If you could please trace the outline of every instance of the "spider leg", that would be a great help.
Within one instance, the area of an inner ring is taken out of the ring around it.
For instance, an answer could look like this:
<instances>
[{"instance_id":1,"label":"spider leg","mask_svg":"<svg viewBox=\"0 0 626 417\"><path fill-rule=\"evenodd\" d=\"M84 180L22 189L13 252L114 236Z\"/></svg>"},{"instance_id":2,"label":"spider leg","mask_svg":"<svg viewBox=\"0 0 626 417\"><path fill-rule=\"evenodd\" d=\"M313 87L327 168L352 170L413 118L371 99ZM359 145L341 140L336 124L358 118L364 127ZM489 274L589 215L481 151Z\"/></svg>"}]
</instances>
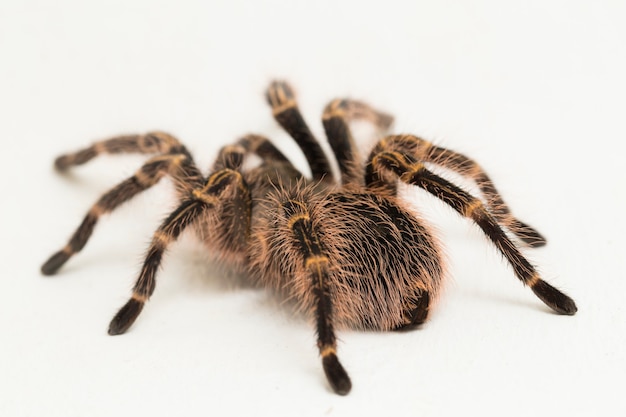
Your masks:
<instances>
[{"instance_id":1,"label":"spider leg","mask_svg":"<svg viewBox=\"0 0 626 417\"><path fill-rule=\"evenodd\" d=\"M405 312L405 322L394 329L399 331L412 330L418 327L426 321L428 315L430 303L430 296L428 292L423 292L417 303L417 306L414 308Z\"/></svg>"},{"instance_id":2,"label":"spider leg","mask_svg":"<svg viewBox=\"0 0 626 417\"><path fill-rule=\"evenodd\" d=\"M332 171L329 161L319 143L313 135L306 123L299 110L295 98L295 94L292 88L288 83L281 81L274 81L270 85L266 93L266 98L271 107L275 119L290 135L297 143L304 153L312 172L313 180L320 180L333 181Z\"/></svg>"},{"instance_id":3,"label":"spider leg","mask_svg":"<svg viewBox=\"0 0 626 417\"><path fill-rule=\"evenodd\" d=\"M171 153L182 153L191 159L191 155L186 150L182 144L174 137L164 132L149 132L151 133L136 135L123 135L96 142L90 146L77 152L63 155L59 157L55 160L55 167L62 172L72 166L81 165L102 154L138 153L145 154L158 153L162 154Z\"/></svg>"},{"instance_id":4,"label":"spider leg","mask_svg":"<svg viewBox=\"0 0 626 417\"><path fill-rule=\"evenodd\" d=\"M362 183L362 175L361 160L349 127L350 122L356 120L365 120L372 123L382 131L386 131L393 122L393 116L377 111L365 103L358 101L346 99L337 99L330 102L326 107L323 114L323 124L329 142L337 160L341 174L341 184Z\"/></svg>"},{"instance_id":5,"label":"spider leg","mask_svg":"<svg viewBox=\"0 0 626 417\"><path fill-rule=\"evenodd\" d=\"M132 176L105 193L90 209L77 229L64 247L49 258L40 269L44 275L54 275L60 267L68 261L70 257L82 250L91 236L98 221L101 216L112 211L141 192L153 186L164 176L168 174L173 178L179 189L189 189L201 178L201 174L185 154L167 154L154 157L148 161Z\"/></svg>"},{"instance_id":6,"label":"spider leg","mask_svg":"<svg viewBox=\"0 0 626 417\"><path fill-rule=\"evenodd\" d=\"M262 136L253 134L249 134L241 138L233 145L228 145L222 148L212 168L215 171L226 168L237 169L241 166L243 160L247 154L253 153L260 157L265 162L276 162L288 164L295 170L288 159L272 144L270 140Z\"/></svg>"},{"instance_id":7,"label":"spider leg","mask_svg":"<svg viewBox=\"0 0 626 417\"><path fill-rule=\"evenodd\" d=\"M212 174L201 188L194 188L180 204L162 223L154 234L146 255L144 263L134 286L132 295L128 302L121 308L111 321L108 332L111 336L124 333L134 322L153 293L156 285L156 273L161 263L163 255L170 244L174 242L187 227L191 225L201 216L211 210L218 210L223 204L224 196L230 196L233 189L242 190L248 197L247 201L249 204L249 196L247 186L239 172L230 168L225 168ZM242 220L241 224L247 224L246 218Z\"/></svg>"},{"instance_id":8,"label":"spider leg","mask_svg":"<svg viewBox=\"0 0 626 417\"><path fill-rule=\"evenodd\" d=\"M318 339L317 343L321 357L324 371L329 382L334 391L341 395L345 395L351 390L351 382L347 373L337 358L336 345L336 337L334 331L332 318L333 312L328 274L329 270L328 259L325 253L317 232L312 223L305 205L299 201L289 200L283 204L283 209L288 219L288 224L298 244L302 257L302 262L311 282L315 301L316 327Z\"/></svg>"},{"instance_id":9,"label":"spider leg","mask_svg":"<svg viewBox=\"0 0 626 417\"><path fill-rule=\"evenodd\" d=\"M443 148L431 145L426 150L424 157L424 161L433 163L454 171L474 181L477 185L484 196L491 213L501 225L503 225L525 243L532 247L540 247L546 245L546 240L540 233L530 226L514 217L509 208L497 190L493 182L483 169L473 160L459 153Z\"/></svg>"},{"instance_id":10,"label":"spider leg","mask_svg":"<svg viewBox=\"0 0 626 417\"><path fill-rule=\"evenodd\" d=\"M262 136L253 134L249 134L240 139L237 144L243 147L246 152L256 153L263 161L268 161L289 162L288 158L284 156L284 154L273 145L270 140Z\"/></svg>"},{"instance_id":11,"label":"spider leg","mask_svg":"<svg viewBox=\"0 0 626 417\"><path fill-rule=\"evenodd\" d=\"M538 273L535 269L521 253L514 243L509 239L494 217L481 201L457 186L427 170L422 163L409 154L395 151L383 151L372 155L369 164L375 177L379 172L386 171L392 173L405 183L418 186L441 200L459 213L475 222L510 263L516 275L524 284L529 286L538 298L555 311L561 314L573 315L577 310L575 303L572 299L541 279ZM379 176L379 181L385 177Z\"/></svg>"},{"instance_id":12,"label":"spider leg","mask_svg":"<svg viewBox=\"0 0 626 417\"><path fill-rule=\"evenodd\" d=\"M546 239L535 229L513 216L510 209L501 196L491 179L478 163L464 155L447 149L436 146L426 140L410 135L403 135L399 136L391 136L380 142L372 153L391 150L406 153L412 155L418 160L434 164L457 173L475 182L484 198L488 209L500 225L504 226L518 237L524 243L532 247L540 247L546 245Z\"/></svg>"}]
</instances>

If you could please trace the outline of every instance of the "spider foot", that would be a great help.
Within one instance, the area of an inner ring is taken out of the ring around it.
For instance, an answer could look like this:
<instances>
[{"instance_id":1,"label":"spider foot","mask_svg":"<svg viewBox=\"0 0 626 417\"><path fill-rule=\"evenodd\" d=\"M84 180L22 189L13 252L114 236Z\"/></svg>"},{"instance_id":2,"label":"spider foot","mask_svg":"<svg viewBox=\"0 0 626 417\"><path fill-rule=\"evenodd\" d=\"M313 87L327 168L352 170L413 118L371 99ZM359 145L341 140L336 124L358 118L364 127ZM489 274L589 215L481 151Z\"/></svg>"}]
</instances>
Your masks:
<instances>
[{"instance_id":1,"label":"spider foot","mask_svg":"<svg viewBox=\"0 0 626 417\"><path fill-rule=\"evenodd\" d=\"M536 248L544 246L547 244L547 240L534 228L520 221L516 221L516 224L514 229L516 234L524 243L533 248Z\"/></svg>"},{"instance_id":2,"label":"spider foot","mask_svg":"<svg viewBox=\"0 0 626 417\"><path fill-rule=\"evenodd\" d=\"M92 146L77 152L66 154L61 155L55 159L54 164L55 169L60 172L64 172L68 170L71 166L81 165L89 161L98 155L98 151L95 146Z\"/></svg>"},{"instance_id":3,"label":"spider foot","mask_svg":"<svg viewBox=\"0 0 626 417\"><path fill-rule=\"evenodd\" d=\"M116 313L109 326L108 333L110 335L117 335L125 333L134 322L142 310L145 302L132 298Z\"/></svg>"},{"instance_id":4,"label":"spider foot","mask_svg":"<svg viewBox=\"0 0 626 417\"><path fill-rule=\"evenodd\" d=\"M55 159L54 164L55 169L62 172L67 170L73 163L71 156L67 155L61 155Z\"/></svg>"},{"instance_id":5,"label":"spider foot","mask_svg":"<svg viewBox=\"0 0 626 417\"><path fill-rule=\"evenodd\" d=\"M573 299L558 290L543 280L538 280L531 288L538 298L539 298L547 305L559 314L570 315L574 315L577 311L577 307Z\"/></svg>"},{"instance_id":6,"label":"spider foot","mask_svg":"<svg viewBox=\"0 0 626 417\"><path fill-rule=\"evenodd\" d=\"M323 119L325 121L338 117L347 119L347 121L358 120L366 120L374 124L376 128L382 131L388 130L392 124L394 120L393 116L375 109L365 103L359 101L347 99L335 99L328 104L324 110Z\"/></svg>"},{"instance_id":7,"label":"spider foot","mask_svg":"<svg viewBox=\"0 0 626 417\"><path fill-rule=\"evenodd\" d=\"M60 268L64 265L71 256L66 250L61 250L54 254L42 265L41 270L42 274L49 276L57 273Z\"/></svg>"},{"instance_id":8,"label":"spider foot","mask_svg":"<svg viewBox=\"0 0 626 417\"><path fill-rule=\"evenodd\" d=\"M273 81L266 92L266 98L271 107L273 108L275 113L281 111L286 108L295 106L295 94L291 86L286 81Z\"/></svg>"},{"instance_id":9,"label":"spider foot","mask_svg":"<svg viewBox=\"0 0 626 417\"><path fill-rule=\"evenodd\" d=\"M323 367L328 381L334 391L335 392L340 395L345 395L349 393L352 386L351 381L347 373L339 361L335 353L329 353L323 356Z\"/></svg>"}]
</instances>

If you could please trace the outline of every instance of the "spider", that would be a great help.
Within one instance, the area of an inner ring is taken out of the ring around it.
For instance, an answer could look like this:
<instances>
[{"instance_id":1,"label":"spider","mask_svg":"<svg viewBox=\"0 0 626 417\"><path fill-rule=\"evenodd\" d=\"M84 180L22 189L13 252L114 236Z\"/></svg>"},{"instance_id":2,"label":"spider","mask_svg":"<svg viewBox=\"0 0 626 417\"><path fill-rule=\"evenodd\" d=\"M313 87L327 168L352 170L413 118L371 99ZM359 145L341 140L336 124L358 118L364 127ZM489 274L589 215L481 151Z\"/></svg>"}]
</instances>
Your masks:
<instances>
[{"instance_id":1,"label":"spider","mask_svg":"<svg viewBox=\"0 0 626 417\"><path fill-rule=\"evenodd\" d=\"M338 394L345 395L351 390L352 382L338 358L335 328L373 329L383 331L415 328L426 321L446 274L441 245L429 225L398 196L398 181L424 189L476 224L510 264L516 277L557 313L572 315L578 310L573 300L540 278L532 264L522 255L518 246L541 247L547 242L536 230L514 217L485 172L475 161L459 153L436 146L414 135L387 135L375 145L365 160L360 156L349 127L352 121L365 119L383 132L389 128L394 118L359 101L339 98L328 103L323 113L323 125L340 171L340 180L334 179L330 162L301 115L291 86L283 81L273 81L265 93L276 121L286 130L304 152L313 177L307 179L266 137L250 134L221 149L207 177L195 164L191 154L174 136L161 132L120 136L98 142L82 150L58 157L54 164L60 172L84 163L101 154L136 153L154 155L133 175L108 191L92 206L66 245L42 264L42 274L54 275L67 260L83 249L100 218L167 176L172 179L179 204L155 231L130 298L112 319L107 333L114 336L128 331L155 290L156 274L166 249L188 228L198 235L209 253L259 283L295 300L298 307L313 321L317 335L317 345L328 384ZM433 165L449 170L477 183L476 196L431 171ZM244 160L253 153L259 158L256 166L244 165Z\"/></svg>"}]
</instances>

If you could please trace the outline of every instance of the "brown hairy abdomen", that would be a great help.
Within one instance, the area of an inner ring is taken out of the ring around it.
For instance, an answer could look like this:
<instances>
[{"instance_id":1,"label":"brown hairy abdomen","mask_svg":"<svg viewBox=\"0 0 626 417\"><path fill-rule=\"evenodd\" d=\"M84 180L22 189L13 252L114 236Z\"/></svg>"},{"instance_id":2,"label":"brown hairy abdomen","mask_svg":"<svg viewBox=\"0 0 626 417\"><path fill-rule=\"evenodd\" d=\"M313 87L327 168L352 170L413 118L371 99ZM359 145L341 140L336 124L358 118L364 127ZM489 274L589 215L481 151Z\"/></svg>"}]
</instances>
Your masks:
<instances>
[{"instance_id":1,"label":"brown hairy abdomen","mask_svg":"<svg viewBox=\"0 0 626 417\"><path fill-rule=\"evenodd\" d=\"M277 191L268 201L276 208L286 201L300 202L318 238L327 261L329 289L333 307L335 325L342 327L388 330L402 325L406 312L414 308L425 290L433 300L437 297L443 276L439 244L432 234L414 214L401 207L395 198L385 198L362 191L321 193L303 185L297 192ZM311 276L299 245L290 227L290 218L279 210L264 210L272 214L253 229L249 266L250 272L264 283L279 290L288 289L288 297L295 299L298 305L310 317L314 308L314 297L311 291Z\"/></svg>"}]
</instances>

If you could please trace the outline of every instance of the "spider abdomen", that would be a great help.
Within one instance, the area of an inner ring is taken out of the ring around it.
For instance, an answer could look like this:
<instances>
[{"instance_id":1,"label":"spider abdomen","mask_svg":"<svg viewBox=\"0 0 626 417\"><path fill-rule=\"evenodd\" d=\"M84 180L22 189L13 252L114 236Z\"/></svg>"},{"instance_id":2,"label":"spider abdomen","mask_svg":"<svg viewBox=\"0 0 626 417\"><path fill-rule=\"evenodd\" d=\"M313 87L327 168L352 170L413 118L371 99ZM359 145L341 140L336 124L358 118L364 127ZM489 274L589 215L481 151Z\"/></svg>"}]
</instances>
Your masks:
<instances>
[{"instance_id":1,"label":"spider abdomen","mask_svg":"<svg viewBox=\"0 0 626 417\"><path fill-rule=\"evenodd\" d=\"M315 309L315 269L324 268L336 325L344 327L389 330L409 324L411 313L425 296L432 299L437 296L444 274L439 243L423 222L412 213L400 206L397 199L383 197L364 191L341 191L321 193L308 188L296 194L281 190L272 199L274 204L289 204L294 208L291 213L279 210L267 211L274 214L254 227L251 245L250 270L269 286L285 291L308 314ZM297 221L306 221L308 225L301 236L294 232ZM317 250L313 255L310 249Z\"/></svg>"}]
</instances>

